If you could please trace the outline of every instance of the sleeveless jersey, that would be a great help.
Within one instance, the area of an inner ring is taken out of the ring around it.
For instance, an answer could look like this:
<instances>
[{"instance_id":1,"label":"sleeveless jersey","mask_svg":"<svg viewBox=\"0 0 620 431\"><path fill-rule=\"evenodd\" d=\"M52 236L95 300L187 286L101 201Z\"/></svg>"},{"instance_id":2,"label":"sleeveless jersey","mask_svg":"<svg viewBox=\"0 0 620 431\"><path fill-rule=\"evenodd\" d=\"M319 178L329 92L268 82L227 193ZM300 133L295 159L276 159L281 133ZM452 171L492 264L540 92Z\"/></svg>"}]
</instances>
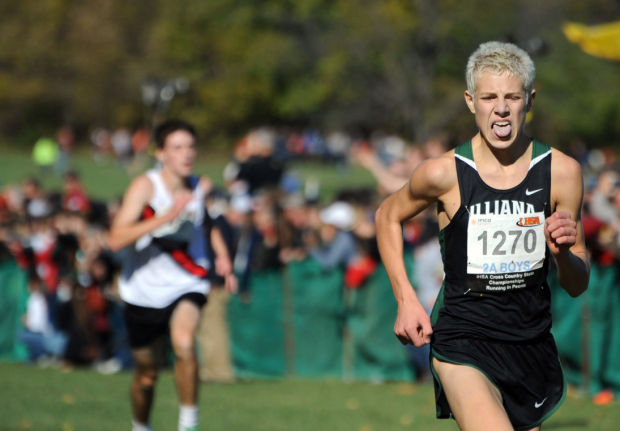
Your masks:
<instances>
[{"instance_id":1,"label":"sleeveless jersey","mask_svg":"<svg viewBox=\"0 0 620 431\"><path fill-rule=\"evenodd\" d=\"M439 234L445 276L443 285L432 313L434 333L434 348L438 350L443 343L456 338L473 338L503 342L516 342L536 339L548 333L551 327L550 292L546 279L548 268L548 254L544 234L544 219L550 215L551 148L533 140L533 150L528 173L521 183L509 189L495 189L486 184L478 173L473 157L472 145L470 141L455 148L455 161L462 204L451 221Z\"/></svg>"},{"instance_id":2,"label":"sleeveless jersey","mask_svg":"<svg viewBox=\"0 0 620 431\"><path fill-rule=\"evenodd\" d=\"M204 200L206 191L199 186L198 178L193 176L188 179L193 195L192 199L176 219L139 238L134 245L128 247L127 256L124 257L119 284L120 295L125 302L139 306L153 308L164 308L186 293L193 292L207 294L210 286L206 278L208 266L206 233L204 227L205 211ZM164 183L159 170L151 170L146 173L153 185L153 195L142 217L166 214L174 204L174 200Z\"/></svg>"}]
</instances>

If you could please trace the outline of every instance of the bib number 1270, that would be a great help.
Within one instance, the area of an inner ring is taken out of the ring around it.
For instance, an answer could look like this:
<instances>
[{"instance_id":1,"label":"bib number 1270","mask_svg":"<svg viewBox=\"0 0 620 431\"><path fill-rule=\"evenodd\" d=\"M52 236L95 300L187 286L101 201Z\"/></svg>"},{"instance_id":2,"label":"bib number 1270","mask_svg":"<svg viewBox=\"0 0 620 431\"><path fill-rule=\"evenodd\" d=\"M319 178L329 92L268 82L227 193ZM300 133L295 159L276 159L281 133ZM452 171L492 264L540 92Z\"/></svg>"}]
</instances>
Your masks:
<instances>
[{"instance_id":1,"label":"bib number 1270","mask_svg":"<svg viewBox=\"0 0 620 431\"><path fill-rule=\"evenodd\" d=\"M524 232L521 230L511 230L507 232L501 230L495 231L492 235L491 241L489 241L489 231L485 230L476 238L481 242L482 255L485 256L489 255L489 244L492 248L491 255L497 256L501 256L509 254L514 255L519 248L529 254L535 252L537 241L537 235L535 229L529 229Z\"/></svg>"}]
</instances>

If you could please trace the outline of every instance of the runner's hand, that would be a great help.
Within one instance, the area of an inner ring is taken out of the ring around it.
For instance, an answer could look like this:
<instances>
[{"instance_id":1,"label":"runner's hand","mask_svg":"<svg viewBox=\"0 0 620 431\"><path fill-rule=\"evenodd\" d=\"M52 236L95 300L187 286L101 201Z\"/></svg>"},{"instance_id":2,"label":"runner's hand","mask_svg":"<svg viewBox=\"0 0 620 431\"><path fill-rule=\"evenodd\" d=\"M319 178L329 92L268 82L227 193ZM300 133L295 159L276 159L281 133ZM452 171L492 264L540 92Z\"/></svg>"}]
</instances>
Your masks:
<instances>
[{"instance_id":1,"label":"runner's hand","mask_svg":"<svg viewBox=\"0 0 620 431\"><path fill-rule=\"evenodd\" d=\"M175 196L174 203L171 209L165 215L168 220L172 221L176 219L187 205L193 198L193 194L188 191L183 191Z\"/></svg>"},{"instance_id":2,"label":"runner's hand","mask_svg":"<svg viewBox=\"0 0 620 431\"><path fill-rule=\"evenodd\" d=\"M225 276L225 290L230 293L235 294L238 292L238 280L234 273L229 273L229 274Z\"/></svg>"},{"instance_id":3,"label":"runner's hand","mask_svg":"<svg viewBox=\"0 0 620 431\"><path fill-rule=\"evenodd\" d=\"M572 218L569 212L565 211L557 211L545 220L545 236L550 250L553 255L558 255L563 251L567 251L570 247L576 243L577 235L577 223Z\"/></svg>"},{"instance_id":4,"label":"runner's hand","mask_svg":"<svg viewBox=\"0 0 620 431\"><path fill-rule=\"evenodd\" d=\"M232 264L229 258L227 257L220 256L216 256L215 263L215 273L221 276L225 276L230 273L233 272Z\"/></svg>"},{"instance_id":5,"label":"runner's hand","mask_svg":"<svg viewBox=\"0 0 620 431\"><path fill-rule=\"evenodd\" d=\"M398 312L394 328L394 332L402 344L411 344L420 347L431 342L431 336L433 332L429 316L418 300L405 303L399 305Z\"/></svg>"}]
</instances>

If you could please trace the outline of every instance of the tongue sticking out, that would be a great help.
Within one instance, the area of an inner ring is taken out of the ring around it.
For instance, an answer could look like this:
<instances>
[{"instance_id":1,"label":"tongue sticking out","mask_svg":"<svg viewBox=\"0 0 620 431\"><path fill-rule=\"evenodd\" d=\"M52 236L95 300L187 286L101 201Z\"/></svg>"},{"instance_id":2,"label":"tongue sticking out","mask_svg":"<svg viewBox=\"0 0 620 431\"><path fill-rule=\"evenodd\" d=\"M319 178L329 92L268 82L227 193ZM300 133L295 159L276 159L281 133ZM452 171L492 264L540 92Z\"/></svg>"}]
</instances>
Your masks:
<instances>
[{"instance_id":1,"label":"tongue sticking out","mask_svg":"<svg viewBox=\"0 0 620 431\"><path fill-rule=\"evenodd\" d=\"M493 130L497 137L501 138L505 138L511 135L511 124L509 123L495 123L493 126Z\"/></svg>"}]
</instances>

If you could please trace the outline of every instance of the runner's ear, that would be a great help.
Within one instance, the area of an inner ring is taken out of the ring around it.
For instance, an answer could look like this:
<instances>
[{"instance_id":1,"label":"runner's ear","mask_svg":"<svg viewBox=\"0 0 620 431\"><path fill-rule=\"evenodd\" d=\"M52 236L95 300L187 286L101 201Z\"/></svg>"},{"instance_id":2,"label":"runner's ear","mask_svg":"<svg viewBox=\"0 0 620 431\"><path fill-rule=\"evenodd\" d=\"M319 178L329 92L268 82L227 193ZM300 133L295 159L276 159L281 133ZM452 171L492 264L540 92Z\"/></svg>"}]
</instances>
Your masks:
<instances>
[{"instance_id":1,"label":"runner's ear","mask_svg":"<svg viewBox=\"0 0 620 431\"><path fill-rule=\"evenodd\" d=\"M475 114L474 95L472 94L467 90L465 90L464 95L465 101L469 109L472 114Z\"/></svg>"}]
</instances>

